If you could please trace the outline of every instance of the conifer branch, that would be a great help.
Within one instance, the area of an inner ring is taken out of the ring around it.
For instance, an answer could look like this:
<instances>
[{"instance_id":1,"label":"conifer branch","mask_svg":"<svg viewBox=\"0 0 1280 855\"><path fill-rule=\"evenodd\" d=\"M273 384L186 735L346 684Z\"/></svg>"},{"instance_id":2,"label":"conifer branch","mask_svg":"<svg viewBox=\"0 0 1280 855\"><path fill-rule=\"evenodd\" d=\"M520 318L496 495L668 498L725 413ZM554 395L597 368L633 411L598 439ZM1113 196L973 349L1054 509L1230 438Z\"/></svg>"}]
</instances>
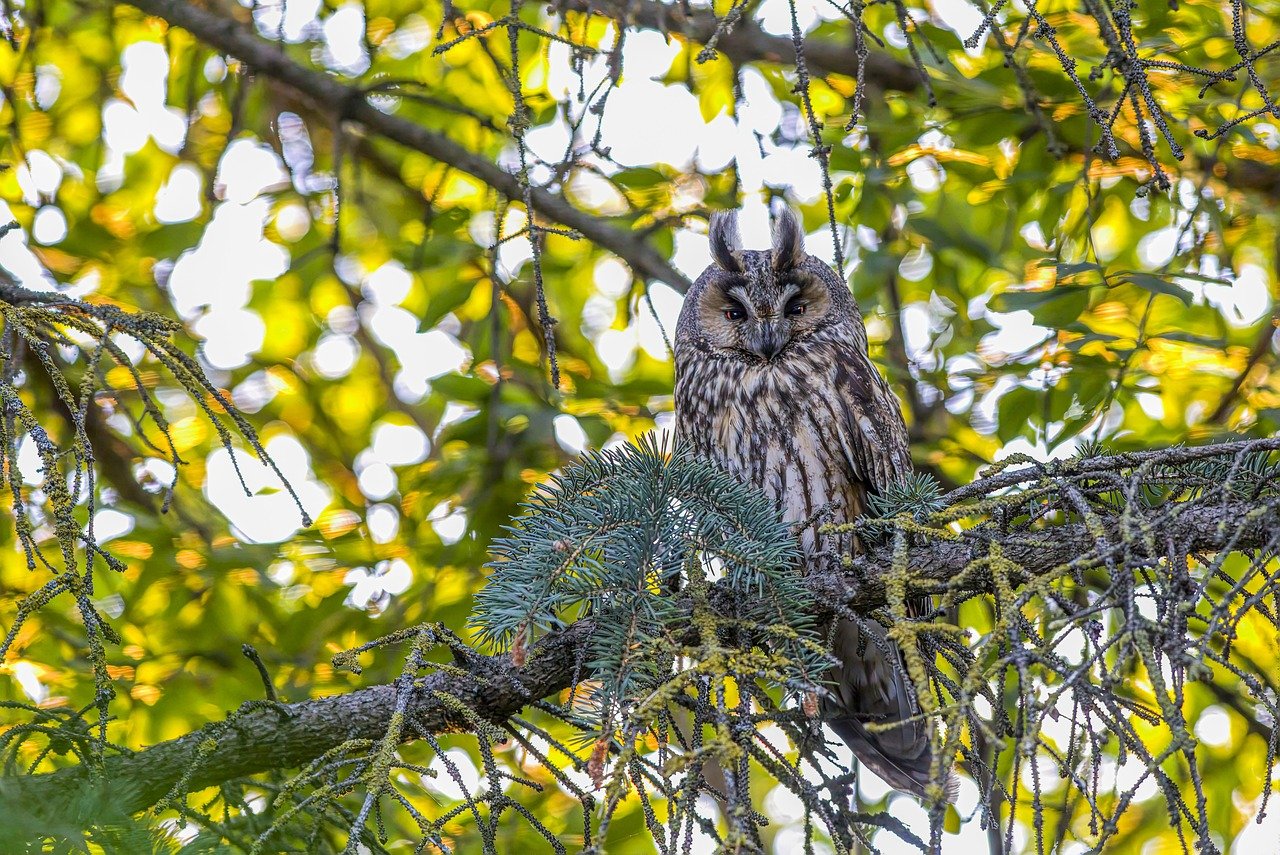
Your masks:
<instances>
[{"instance_id":1,"label":"conifer branch","mask_svg":"<svg viewBox=\"0 0 1280 855\"><path fill-rule=\"evenodd\" d=\"M0 778L0 815L12 824L27 816L33 831L48 832L48 823L65 822L81 827L87 819L134 814L170 797L257 773L303 766L351 740L377 740L385 735L397 707L397 686L384 685L292 704L253 704L220 723L141 751L107 756L99 769L80 766L50 773ZM994 594L1002 582L980 567L995 548L1020 574L1004 583L1040 585L1047 578L1140 566L1175 552L1198 554L1274 549L1280 535L1276 496L1249 499L1169 502L1142 509L1129 504L1098 526L1083 521L1003 533L979 526L953 539L918 537L907 553L912 593ZM402 731L407 740L416 734L474 730L474 724L457 711L465 708L481 720L500 725L519 715L527 706L572 687L583 675L582 664L596 636L596 620L588 617L542 635L521 658L506 654L486 656L463 650L452 668L424 678L414 689L404 715L414 725ZM845 573L815 572L805 578L817 620L847 610L864 617L887 606L886 580L892 572L891 548L879 544L855 559ZM1144 466L1239 458L1241 452L1272 447L1273 439L1093 458L1062 465L1095 473ZM731 614L752 596L722 580L710 589L716 613ZM974 482L990 492L1029 476L1026 469ZM697 639L687 596L681 596L679 609L686 644ZM973 505L960 504L946 511L957 515ZM1142 531L1142 537L1124 536L1125 531Z\"/></svg>"}]
</instances>

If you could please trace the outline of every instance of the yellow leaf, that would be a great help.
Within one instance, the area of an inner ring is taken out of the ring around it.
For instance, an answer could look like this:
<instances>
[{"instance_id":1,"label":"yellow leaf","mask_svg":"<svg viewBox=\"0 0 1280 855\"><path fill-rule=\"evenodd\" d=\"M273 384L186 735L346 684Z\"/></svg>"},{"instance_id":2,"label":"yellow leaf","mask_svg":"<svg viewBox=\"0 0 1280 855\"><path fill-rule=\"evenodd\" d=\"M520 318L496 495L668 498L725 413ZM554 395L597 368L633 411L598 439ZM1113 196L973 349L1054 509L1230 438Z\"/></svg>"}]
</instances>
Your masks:
<instances>
[{"instance_id":1,"label":"yellow leaf","mask_svg":"<svg viewBox=\"0 0 1280 855\"><path fill-rule=\"evenodd\" d=\"M52 128L52 121L46 112L31 112L23 116L19 122L19 128L24 144L34 146L40 145L49 139Z\"/></svg>"},{"instance_id":2,"label":"yellow leaf","mask_svg":"<svg viewBox=\"0 0 1280 855\"><path fill-rule=\"evenodd\" d=\"M332 508L322 513L316 523L316 528L325 539L333 539L349 532L361 524L359 515L348 509Z\"/></svg>"},{"instance_id":3,"label":"yellow leaf","mask_svg":"<svg viewBox=\"0 0 1280 855\"><path fill-rule=\"evenodd\" d=\"M111 544L109 551L116 556L144 560L150 558L154 552L151 544L139 541L121 540Z\"/></svg>"},{"instance_id":4,"label":"yellow leaf","mask_svg":"<svg viewBox=\"0 0 1280 855\"><path fill-rule=\"evenodd\" d=\"M161 697L161 690L156 686L148 684L136 684L130 690L130 696L135 699L149 706L153 705Z\"/></svg>"},{"instance_id":5,"label":"yellow leaf","mask_svg":"<svg viewBox=\"0 0 1280 855\"><path fill-rule=\"evenodd\" d=\"M185 569L193 570L198 569L204 566L206 562L204 556L194 550L185 549L177 552L175 556L175 562Z\"/></svg>"},{"instance_id":6,"label":"yellow leaf","mask_svg":"<svg viewBox=\"0 0 1280 855\"><path fill-rule=\"evenodd\" d=\"M209 431L203 420L195 416L181 419L170 427L169 433L175 448L181 453L191 449L204 442ZM163 437L153 437L153 441L160 447L164 448Z\"/></svg>"},{"instance_id":7,"label":"yellow leaf","mask_svg":"<svg viewBox=\"0 0 1280 855\"><path fill-rule=\"evenodd\" d=\"M367 29L368 38L371 43L375 45L379 45L395 30L395 22L387 17L380 16L374 18L368 22Z\"/></svg>"},{"instance_id":8,"label":"yellow leaf","mask_svg":"<svg viewBox=\"0 0 1280 855\"><path fill-rule=\"evenodd\" d=\"M249 567L245 567L235 569L226 574L225 578L232 584L249 585L255 585L259 578L259 573L255 568Z\"/></svg>"}]
</instances>

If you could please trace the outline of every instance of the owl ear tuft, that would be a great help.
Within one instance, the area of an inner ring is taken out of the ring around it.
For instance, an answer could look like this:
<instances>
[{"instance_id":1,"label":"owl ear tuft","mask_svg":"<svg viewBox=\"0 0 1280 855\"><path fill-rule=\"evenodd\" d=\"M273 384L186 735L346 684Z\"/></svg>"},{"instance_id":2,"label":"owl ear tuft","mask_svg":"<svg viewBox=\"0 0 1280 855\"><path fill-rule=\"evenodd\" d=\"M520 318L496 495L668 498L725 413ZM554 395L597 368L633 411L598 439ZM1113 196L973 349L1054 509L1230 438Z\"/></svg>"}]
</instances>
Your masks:
<instances>
[{"instance_id":1,"label":"owl ear tuft","mask_svg":"<svg viewBox=\"0 0 1280 855\"><path fill-rule=\"evenodd\" d=\"M744 270L741 259L742 248L736 211L722 211L711 214L709 232L711 252L715 263L725 271L740 273Z\"/></svg>"},{"instance_id":2,"label":"owl ear tuft","mask_svg":"<svg viewBox=\"0 0 1280 855\"><path fill-rule=\"evenodd\" d=\"M788 207L784 207L774 223L773 230L773 266L775 270L784 270L793 268L803 262L806 256L804 249L804 232L794 212Z\"/></svg>"}]
</instances>

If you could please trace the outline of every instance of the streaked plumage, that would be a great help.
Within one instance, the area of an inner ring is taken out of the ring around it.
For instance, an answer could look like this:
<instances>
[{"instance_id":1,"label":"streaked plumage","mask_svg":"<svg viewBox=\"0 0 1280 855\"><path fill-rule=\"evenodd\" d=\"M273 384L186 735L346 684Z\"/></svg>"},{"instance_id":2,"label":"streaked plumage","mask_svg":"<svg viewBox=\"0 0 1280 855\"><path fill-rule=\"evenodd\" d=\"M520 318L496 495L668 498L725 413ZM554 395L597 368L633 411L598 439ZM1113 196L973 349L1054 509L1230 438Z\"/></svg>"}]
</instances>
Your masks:
<instances>
[{"instance_id":1,"label":"streaked plumage","mask_svg":"<svg viewBox=\"0 0 1280 855\"><path fill-rule=\"evenodd\" d=\"M767 492L791 522L808 522L800 541L810 568L858 549L852 534L820 534L821 524L850 522L864 512L868 493L879 490L910 470L907 434L898 403L870 360L862 317L847 287L825 263L804 254L800 226L789 210L776 223L772 250L746 252L740 248L734 214L717 214L711 221L711 246L715 263L704 271L686 297L675 336L677 437L699 454ZM841 619L835 628L834 653L840 665L832 671L833 696L823 702L822 717L866 765L896 788L923 795L931 764L929 725L915 720L873 735L863 725L903 721L917 715L917 699L899 663L900 655L883 636L863 639L857 625Z\"/></svg>"}]
</instances>

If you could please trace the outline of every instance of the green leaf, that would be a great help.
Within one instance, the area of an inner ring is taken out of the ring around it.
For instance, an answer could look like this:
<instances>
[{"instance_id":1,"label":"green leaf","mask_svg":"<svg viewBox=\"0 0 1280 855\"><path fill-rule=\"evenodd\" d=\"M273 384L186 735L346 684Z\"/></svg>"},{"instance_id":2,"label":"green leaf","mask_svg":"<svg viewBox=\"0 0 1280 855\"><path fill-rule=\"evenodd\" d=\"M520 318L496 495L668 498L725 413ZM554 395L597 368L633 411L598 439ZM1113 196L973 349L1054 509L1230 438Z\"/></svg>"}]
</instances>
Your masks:
<instances>
[{"instance_id":1,"label":"green leaf","mask_svg":"<svg viewBox=\"0 0 1280 855\"><path fill-rule=\"evenodd\" d=\"M1038 324L1054 328L1062 328L1078 319L1088 306L1090 287L1060 285L1049 289L1030 291L1007 291L997 295L990 302L991 308L997 311L1010 312L1025 310L1030 312Z\"/></svg>"},{"instance_id":2,"label":"green leaf","mask_svg":"<svg viewBox=\"0 0 1280 855\"><path fill-rule=\"evenodd\" d=\"M1017 386L1000 397L998 408L998 435L1002 441L1008 442L1024 431L1042 395L1023 386Z\"/></svg>"},{"instance_id":3,"label":"green leaf","mask_svg":"<svg viewBox=\"0 0 1280 855\"><path fill-rule=\"evenodd\" d=\"M1214 349L1221 349L1226 347L1227 343L1222 337L1203 336L1183 331L1165 331L1148 336L1152 338L1161 338Z\"/></svg>"},{"instance_id":4,"label":"green leaf","mask_svg":"<svg viewBox=\"0 0 1280 855\"><path fill-rule=\"evenodd\" d=\"M644 189L658 186L666 183L669 179L656 169L645 167L638 167L621 171L613 176L613 181L626 188L633 189Z\"/></svg>"},{"instance_id":5,"label":"green leaf","mask_svg":"<svg viewBox=\"0 0 1280 855\"><path fill-rule=\"evenodd\" d=\"M1047 259L1041 262L1040 267L1054 267L1059 282L1066 282L1083 273L1090 272L1104 273L1105 269L1102 265L1091 262L1056 262L1051 259Z\"/></svg>"},{"instance_id":6,"label":"green leaf","mask_svg":"<svg viewBox=\"0 0 1280 855\"><path fill-rule=\"evenodd\" d=\"M204 224L197 220L189 222L162 226L141 238L139 242L140 248L145 254L158 258L177 258L183 251L196 247L204 231Z\"/></svg>"},{"instance_id":7,"label":"green leaf","mask_svg":"<svg viewBox=\"0 0 1280 855\"><path fill-rule=\"evenodd\" d=\"M1192 303L1193 295L1188 291L1157 275L1138 271L1129 271L1121 274L1121 280L1137 286L1153 294L1171 296L1181 301L1185 305L1189 307Z\"/></svg>"},{"instance_id":8,"label":"green leaf","mask_svg":"<svg viewBox=\"0 0 1280 855\"><path fill-rule=\"evenodd\" d=\"M479 403L486 402L493 388L487 383L479 378L453 373L440 376L431 381L432 390L452 400Z\"/></svg>"},{"instance_id":9,"label":"green leaf","mask_svg":"<svg viewBox=\"0 0 1280 855\"><path fill-rule=\"evenodd\" d=\"M963 228L946 228L939 221L927 219L911 220L910 226L914 231L927 239L937 249L956 248L983 262L996 263L996 257L990 244Z\"/></svg>"}]
</instances>

